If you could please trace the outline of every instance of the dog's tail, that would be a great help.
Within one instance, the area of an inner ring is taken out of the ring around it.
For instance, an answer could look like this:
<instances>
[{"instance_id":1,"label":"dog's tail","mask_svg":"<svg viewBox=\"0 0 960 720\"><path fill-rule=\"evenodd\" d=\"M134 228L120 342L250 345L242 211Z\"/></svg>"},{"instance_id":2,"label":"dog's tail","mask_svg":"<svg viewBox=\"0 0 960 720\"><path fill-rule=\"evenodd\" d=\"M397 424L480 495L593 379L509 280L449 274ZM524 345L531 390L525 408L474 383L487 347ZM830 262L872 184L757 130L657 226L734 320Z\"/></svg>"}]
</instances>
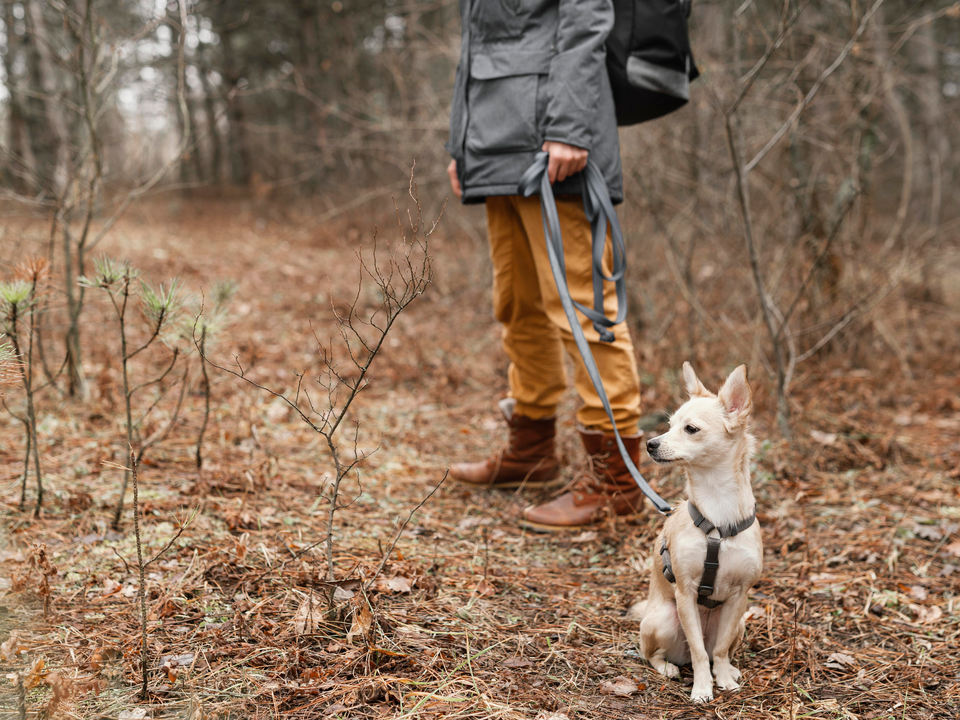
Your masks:
<instances>
[{"instance_id":1,"label":"dog's tail","mask_svg":"<svg viewBox=\"0 0 960 720\"><path fill-rule=\"evenodd\" d=\"M646 599L635 603L628 609L624 615L624 620L637 622L642 621L646 613L648 601Z\"/></svg>"}]
</instances>

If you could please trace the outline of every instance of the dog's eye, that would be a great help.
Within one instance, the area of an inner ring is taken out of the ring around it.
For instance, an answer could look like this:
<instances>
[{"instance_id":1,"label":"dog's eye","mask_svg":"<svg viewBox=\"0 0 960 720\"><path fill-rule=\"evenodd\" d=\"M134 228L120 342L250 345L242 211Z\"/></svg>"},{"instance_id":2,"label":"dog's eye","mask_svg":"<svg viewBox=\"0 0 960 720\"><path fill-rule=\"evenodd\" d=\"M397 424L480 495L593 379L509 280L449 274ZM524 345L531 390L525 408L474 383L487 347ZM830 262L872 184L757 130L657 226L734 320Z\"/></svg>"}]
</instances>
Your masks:
<instances>
[{"instance_id":1,"label":"dog's eye","mask_svg":"<svg viewBox=\"0 0 960 720\"><path fill-rule=\"evenodd\" d=\"M696 427L688 424L684 427L685 432L692 435L697 433L698 431L699 433L699 428Z\"/></svg>"}]
</instances>

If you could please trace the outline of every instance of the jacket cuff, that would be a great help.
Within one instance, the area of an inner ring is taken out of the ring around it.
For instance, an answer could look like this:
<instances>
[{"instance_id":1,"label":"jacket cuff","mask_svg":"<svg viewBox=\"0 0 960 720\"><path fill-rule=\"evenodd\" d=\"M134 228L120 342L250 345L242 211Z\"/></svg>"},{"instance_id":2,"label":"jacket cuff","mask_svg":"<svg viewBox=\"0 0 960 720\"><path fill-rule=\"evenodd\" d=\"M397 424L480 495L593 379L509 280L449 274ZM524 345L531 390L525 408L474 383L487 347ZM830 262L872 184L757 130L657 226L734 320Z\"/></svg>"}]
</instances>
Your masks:
<instances>
[{"instance_id":1,"label":"jacket cuff","mask_svg":"<svg viewBox=\"0 0 960 720\"><path fill-rule=\"evenodd\" d=\"M592 138L588 137L584 134L552 132L548 131L543 138L545 142L558 142L585 150L589 152Z\"/></svg>"}]
</instances>

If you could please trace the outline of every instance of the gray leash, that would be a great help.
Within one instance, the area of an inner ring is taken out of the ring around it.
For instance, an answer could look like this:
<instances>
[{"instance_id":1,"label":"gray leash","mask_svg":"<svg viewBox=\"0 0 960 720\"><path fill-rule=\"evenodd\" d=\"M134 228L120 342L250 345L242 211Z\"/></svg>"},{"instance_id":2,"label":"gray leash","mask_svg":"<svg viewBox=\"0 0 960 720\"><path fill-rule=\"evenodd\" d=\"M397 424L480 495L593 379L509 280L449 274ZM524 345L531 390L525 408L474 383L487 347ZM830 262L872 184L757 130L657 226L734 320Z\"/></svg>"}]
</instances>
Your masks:
<instances>
[{"instance_id":1,"label":"gray leash","mask_svg":"<svg viewBox=\"0 0 960 720\"><path fill-rule=\"evenodd\" d=\"M519 191L525 198L540 192L544 232L551 268L568 322L588 374L610 420L620 453L631 476L641 490L661 514L669 515L672 509L648 484L634 464L621 439L599 371L576 314L577 308L592 322L599 333L601 341L611 342L615 339L609 328L623 321L626 315L625 250L623 235L602 174L594 162L589 158L582 174L584 211L592 226L592 245L594 308L590 308L572 300L567 281L560 223L556 203L547 172L549 156L547 152L540 152L520 180ZM606 317L603 306L603 284L605 280L615 283L618 305L617 317L613 321ZM613 249L613 274L608 277L603 274L602 264L608 223L611 230Z\"/></svg>"}]
</instances>

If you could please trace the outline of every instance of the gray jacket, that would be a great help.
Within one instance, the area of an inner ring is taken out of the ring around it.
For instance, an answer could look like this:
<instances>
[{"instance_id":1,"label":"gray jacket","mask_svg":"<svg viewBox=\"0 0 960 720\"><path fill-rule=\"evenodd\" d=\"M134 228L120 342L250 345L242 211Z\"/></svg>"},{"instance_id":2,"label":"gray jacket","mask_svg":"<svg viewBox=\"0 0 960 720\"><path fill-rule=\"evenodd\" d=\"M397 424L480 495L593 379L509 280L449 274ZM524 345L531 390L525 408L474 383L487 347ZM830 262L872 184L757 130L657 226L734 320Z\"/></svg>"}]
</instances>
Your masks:
<instances>
[{"instance_id":1,"label":"gray jacket","mask_svg":"<svg viewBox=\"0 0 960 720\"><path fill-rule=\"evenodd\" d=\"M465 203L481 202L488 196L518 194L517 186L521 176L545 141L557 141L586 149L602 171L614 203L622 202L622 175L615 109L605 62L605 42L614 22L613 0L459 0L463 22L461 55L455 82L447 148L456 161ZM555 193L580 193L580 175L554 185Z\"/></svg>"}]
</instances>

